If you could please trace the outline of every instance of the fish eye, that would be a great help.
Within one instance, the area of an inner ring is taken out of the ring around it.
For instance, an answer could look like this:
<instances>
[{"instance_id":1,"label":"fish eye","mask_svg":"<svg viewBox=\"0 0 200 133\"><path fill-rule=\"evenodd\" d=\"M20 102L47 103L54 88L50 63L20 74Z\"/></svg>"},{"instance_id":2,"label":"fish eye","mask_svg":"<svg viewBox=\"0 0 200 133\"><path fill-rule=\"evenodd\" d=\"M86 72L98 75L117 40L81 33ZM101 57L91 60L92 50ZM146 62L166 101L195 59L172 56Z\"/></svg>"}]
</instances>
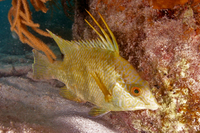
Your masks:
<instances>
[{"instance_id":1,"label":"fish eye","mask_svg":"<svg viewBox=\"0 0 200 133\"><path fill-rule=\"evenodd\" d=\"M132 87L131 90L131 94L135 96L138 96L142 94L142 89L138 87Z\"/></svg>"}]
</instances>

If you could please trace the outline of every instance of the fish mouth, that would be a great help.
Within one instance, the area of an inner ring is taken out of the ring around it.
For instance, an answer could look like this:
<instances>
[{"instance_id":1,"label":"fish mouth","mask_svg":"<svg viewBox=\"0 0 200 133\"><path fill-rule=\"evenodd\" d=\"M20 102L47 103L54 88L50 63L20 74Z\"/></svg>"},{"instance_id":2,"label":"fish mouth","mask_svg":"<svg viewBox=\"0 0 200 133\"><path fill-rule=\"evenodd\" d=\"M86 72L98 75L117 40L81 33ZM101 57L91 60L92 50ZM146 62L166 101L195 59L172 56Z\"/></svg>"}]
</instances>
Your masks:
<instances>
[{"instance_id":1,"label":"fish mouth","mask_svg":"<svg viewBox=\"0 0 200 133\"><path fill-rule=\"evenodd\" d=\"M148 109L153 110L157 110L160 106L155 100L154 102L148 105L146 105Z\"/></svg>"},{"instance_id":2,"label":"fish mouth","mask_svg":"<svg viewBox=\"0 0 200 133\"><path fill-rule=\"evenodd\" d=\"M158 105L156 106L151 106L150 109L152 110L156 110L161 106Z\"/></svg>"},{"instance_id":3,"label":"fish mouth","mask_svg":"<svg viewBox=\"0 0 200 133\"><path fill-rule=\"evenodd\" d=\"M143 97L139 97L141 101L143 101L145 105L146 108L147 106L147 109L156 110L160 107L157 102L155 98L153 101L148 101Z\"/></svg>"},{"instance_id":4,"label":"fish mouth","mask_svg":"<svg viewBox=\"0 0 200 133\"><path fill-rule=\"evenodd\" d=\"M140 97L139 96L140 100L142 100L145 104L146 105L150 105L150 103L146 100L144 99L146 98Z\"/></svg>"},{"instance_id":5,"label":"fish mouth","mask_svg":"<svg viewBox=\"0 0 200 133\"><path fill-rule=\"evenodd\" d=\"M153 110L157 110L160 106L157 104L155 104L151 105L153 104L149 105L139 106L137 107L125 109L127 110L133 110L131 111L140 110L144 110L142 109L146 110L145 109Z\"/></svg>"},{"instance_id":6,"label":"fish mouth","mask_svg":"<svg viewBox=\"0 0 200 133\"><path fill-rule=\"evenodd\" d=\"M140 110L147 109L152 110L156 110L161 107L160 106L156 101L147 102L147 105L144 101L143 103L144 100L141 100L140 104L137 104L137 106L135 105L131 107L130 107L126 110L134 110L132 111L136 110Z\"/></svg>"}]
</instances>

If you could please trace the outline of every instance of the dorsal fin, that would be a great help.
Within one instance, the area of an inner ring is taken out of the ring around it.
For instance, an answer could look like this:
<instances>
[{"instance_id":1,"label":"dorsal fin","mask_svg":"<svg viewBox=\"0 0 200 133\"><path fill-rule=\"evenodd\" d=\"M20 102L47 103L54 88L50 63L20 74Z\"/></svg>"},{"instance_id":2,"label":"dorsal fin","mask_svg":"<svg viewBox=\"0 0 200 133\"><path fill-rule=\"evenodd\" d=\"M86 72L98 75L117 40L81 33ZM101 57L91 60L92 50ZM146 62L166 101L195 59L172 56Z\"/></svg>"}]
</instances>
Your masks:
<instances>
[{"instance_id":1,"label":"dorsal fin","mask_svg":"<svg viewBox=\"0 0 200 133\"><path fill-rule=\"evenodd\" d=\"M69 53L70 51L74 49L85 48L93 48L106 49L110 49L105 45L107 44L105 44L98 38L95 40L82 40L76 41L72 40L72 41L65 40L51 32L52 31L47 30L49 33L51 35L58 45L62 53L65 54Z\"/></svg>"},{"instance_id":2,"label":"dorsal fin","mask_svg":"<svg viewBox=\"0 0 200 133\"><path fill-rule=\"evenodd\" d=\"M96 48L110 50L115 52L119 54L119 52L118 45L113 33L112 32L103 18L99 12L99 14L101 19L105 25L111 37L111 38L109 36L92 15L86 10L91 17L100 29L102 32L104 36L101 35L87 20L85 20L88 24L99 36L99 38L91 40L87 40L71 41L65 40L57 36L51 32L52 31L47 30L56 42L58 45L62 53L65 54L69 53L72 49L87 48ZM112 40L110 39L112 38Z\"/></svg>"},{"instance_id":3,"label":"dorsal fin","mask_svg":"<svg viewBox=\"0 0 200 133\"><path fill-rule=\"evenodd\" d=\"M58 45L62 53L65 54L69 53L72 49L77 49L80 47L77 45L73 43L75 42L71 41L65 40L58 36L53 33L47 29L46 29L56 42Z\"/></svg>"}]
</instances>

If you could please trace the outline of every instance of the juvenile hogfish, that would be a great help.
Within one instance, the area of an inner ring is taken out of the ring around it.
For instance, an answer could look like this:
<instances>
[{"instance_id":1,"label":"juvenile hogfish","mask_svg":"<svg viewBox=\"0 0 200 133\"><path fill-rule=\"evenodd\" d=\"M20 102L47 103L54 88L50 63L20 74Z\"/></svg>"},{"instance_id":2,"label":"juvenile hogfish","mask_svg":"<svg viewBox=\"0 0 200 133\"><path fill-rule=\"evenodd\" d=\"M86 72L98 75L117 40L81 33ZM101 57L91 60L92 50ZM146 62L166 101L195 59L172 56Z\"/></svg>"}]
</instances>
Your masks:
<instances>
[{"instance_id":1,"label":"juvenile hogfish","mask_svg":"<svg viewBox=\"0 0 200 133\"><path fill-rule=\"evenodd\" d=\"M64 55L64 59L61 61L54 61L54 63L50 63L45 55L42 54L35 50L33 51L34 55L34 60L33 69L34 77L38 79L57 79L62 82L67 86L61 88L60 94L64 97L71 100L79 102L84 101L88 101L96 105L89 113L92 116L98 116L106 113L110 111L126 111L146 109L156 110L159 106L150 90L148 83L140 77L132 65L127 61L120 56L117 42L114 35L101 15L99 14L101 19L103 22L109 33L109 36L92 15L87 11L90 16L100 29L103 35L99 32L86 20L85 20L89 25L99 36L99 38L93 40L89 40L71 41L65 40L48 31L51 35L58 45L61 51Z\"/></svg>"}]
</instances>

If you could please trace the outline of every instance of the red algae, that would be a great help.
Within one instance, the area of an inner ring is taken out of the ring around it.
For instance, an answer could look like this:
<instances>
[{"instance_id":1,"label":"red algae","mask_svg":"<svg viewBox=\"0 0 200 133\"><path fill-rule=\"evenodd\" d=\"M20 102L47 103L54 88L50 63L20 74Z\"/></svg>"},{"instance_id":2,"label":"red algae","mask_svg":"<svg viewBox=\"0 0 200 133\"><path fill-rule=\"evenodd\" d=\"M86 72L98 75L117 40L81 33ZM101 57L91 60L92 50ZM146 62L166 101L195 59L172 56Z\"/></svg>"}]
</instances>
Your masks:
<instances>
[{"instance_id":1,"label":"red algae","mask_svg":"<svg viewBox=\"0 0 200 133\"><path fill-rule=\"evenodd\" d=\"M189 1L187 0L148 0L148 1L153 8L156 9L167 9L172 8L177 5L183 5Z\"/></svg>"},{"instance_id":2,"label":"red algae","mask_svg":"<svg viewBox=\"0 0 200 133\"><path fill-rule=\"evenodd\" d=\"M89 2L89 10L95 17L98 11L101 13L116 37L120 48L120 54L126 59L135 67L142 77L148 81L152 89L151 90L161 107L157 111L144 110L125 112L113 112L103 117L114 124L118 128L120 132L199 132L200 130L200 78L200 48L199 5L200 5L198 0L190 1L186 0L174 1L153 1L154 7L149 1L135 0L136 1L124 0L105 1L103 0L94 0ZM84 38L87 39L95 38L96 36L89 27L85 27L83 34ZM73 26L77 28L85 21L80 21ZM74 29L74 37L80 38L76 33L77 29ZM118 11L119 5L124 6L123 10ZM165 2L165 8L157 4ZM80 20L78 17L74 19ZM101 19L97 18L97 22Z\"/></svg>"}]
</instances>

